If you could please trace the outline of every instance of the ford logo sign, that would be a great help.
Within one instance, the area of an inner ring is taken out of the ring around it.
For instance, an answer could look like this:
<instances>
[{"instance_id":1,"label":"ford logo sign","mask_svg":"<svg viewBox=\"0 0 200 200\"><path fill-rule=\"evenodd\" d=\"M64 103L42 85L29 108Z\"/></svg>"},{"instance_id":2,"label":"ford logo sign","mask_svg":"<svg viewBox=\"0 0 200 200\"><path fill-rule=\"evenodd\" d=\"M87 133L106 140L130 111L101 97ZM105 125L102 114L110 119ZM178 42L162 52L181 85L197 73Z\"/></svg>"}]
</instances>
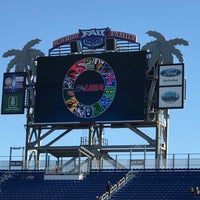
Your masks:
<instances>
[{"instance_id":1,"label":"ford logo sign","mask_svg":"<svg viewBox=\"0 0 200 200\"><path fill-rule=\"evenodd\" d=\"M173 77L177 76L181 74L181 70L173 68L169 68L171 69L166 69L162 71L161 72L160 74L165 77Z\"/></svg>"}]
</instances>

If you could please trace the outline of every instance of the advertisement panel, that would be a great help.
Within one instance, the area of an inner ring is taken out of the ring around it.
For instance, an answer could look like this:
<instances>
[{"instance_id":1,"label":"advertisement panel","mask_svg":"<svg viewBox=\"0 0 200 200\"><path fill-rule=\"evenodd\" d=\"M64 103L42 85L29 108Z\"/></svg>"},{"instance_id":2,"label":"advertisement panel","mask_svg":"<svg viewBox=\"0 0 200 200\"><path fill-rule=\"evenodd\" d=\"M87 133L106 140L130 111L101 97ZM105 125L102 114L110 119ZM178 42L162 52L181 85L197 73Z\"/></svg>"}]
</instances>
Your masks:
<instances>
[{"instance_id":1,"label":"advertisement panel","mask_svg":"<svg viewBox=\"0 0 200 200\"><path fill-rule=\"evenodd\" d=\"M181 86L177 86L175 87L160 87L159 90L159 108L183 108L183 88Z\"/></svg>"},{"instance_id":2,"label":"advertisement panel","mask_svg":"<svg viewBox=\"0 0 200 200\"><path fill-rule=\"evenodd\" d=\"M167 86L182 85L184 76L183 78L184 71L183 64L174 64L170 65L160 65L159 68L159 86Z\"/></svg>"},{"instance_id":3,"label":"advertisement panel","mask_svg":"<svg viewBox=\"0 0 200 200\"><path fill-rule=\"evenodd\" d=\"M146 52L117 52L115 53L108 53L79 55L81 54L55 57L42 57L38 58L36 93L36 103L34 119L34 123L91 123L95 122L102 123L125 122L134 121L144 121L144 100L147 64L146 56Z\"/></svg>"},{"instance_id":4,"label":"advertisement panel","mask_svg":"<svg viewBox=\"0 0 200 200\"><path fill-rule=\"evenodd\" d=\"M4 73L3 82L3 90L2 101L1 114L23 114L24 112L24 107L25 89L25 85L26 73L22 72L15 72L13 73Z\"/></svg>"},{"instance_id":5,"label":"advertisement panel","mask_svg":"<svg viewBox=\"0 0 200 200\"><path fill-rule=\"evenodd\" d=\"M184 64L182 63L178 64L171 64L159 65L159 88L158 103L158 107L162 109L165 108L171 108L169 109L176 108L183 108L184 98L184 93L183 95L184 87Z\"/></svg>"}]
</instances>

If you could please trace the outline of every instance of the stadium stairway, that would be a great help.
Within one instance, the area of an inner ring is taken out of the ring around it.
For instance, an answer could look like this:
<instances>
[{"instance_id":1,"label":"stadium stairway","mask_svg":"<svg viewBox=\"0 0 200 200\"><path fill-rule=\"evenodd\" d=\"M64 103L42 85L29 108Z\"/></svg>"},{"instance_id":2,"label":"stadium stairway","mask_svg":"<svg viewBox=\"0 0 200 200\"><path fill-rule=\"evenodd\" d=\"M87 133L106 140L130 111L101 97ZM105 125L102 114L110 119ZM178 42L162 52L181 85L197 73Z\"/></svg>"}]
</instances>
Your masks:
<instances>
[{"instance_id":1,"label":"stadium stairway","mask_svg":"<svg viewBox=\"0 0 200 200\"><path fill-rule=\"evenodd\" d=\"M200 185L200 169L196 170L180 170L166 170L162 171L162 170L158 171L154 170L152 171L150 170L138 172L135 172L133 177L128 183L115 193L113 195L110 199L113 200L185 200L200 199L200 195L195 195L191 193L191 187L197 188L195 187Z\"/></svg>"},{"instance_id":2,"label":"stadium stairway","mask_svg":"<svg viewBox=\"0 0 200 200\"><path fill-rule=\"evenodd\" d=\"M0 200L47 200L45 199L52 200L77 200L81 199L88 200L94 200L97 195L102 195L106 190L106 184L108 180L112 183L115 183L121 179L127 172L126 170L118 171L110 170L112 171L106 170L107 171L94 171L87 175L85 179L81 180L44 180L44 171L20 171L12 172L12 176L8 179L2 182L0 186Z\"/></svg>"}]
</instances>

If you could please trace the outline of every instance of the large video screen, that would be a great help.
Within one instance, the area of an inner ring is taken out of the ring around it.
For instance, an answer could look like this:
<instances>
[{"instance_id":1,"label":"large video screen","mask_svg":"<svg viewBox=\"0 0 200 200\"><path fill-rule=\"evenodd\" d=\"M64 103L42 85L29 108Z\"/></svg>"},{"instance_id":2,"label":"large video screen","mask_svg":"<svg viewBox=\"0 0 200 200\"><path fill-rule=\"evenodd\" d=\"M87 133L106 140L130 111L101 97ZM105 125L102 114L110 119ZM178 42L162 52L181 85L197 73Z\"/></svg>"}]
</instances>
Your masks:
<instances>
[{"instance_id":1,"label":"large video screen","mask_svg":"<svg viewBox=\"0 0 200 200\"><path fill-rule=\"evenodd\" d=\"M83 123L110 123L121 122L144 121L144 101L145 89L147 62L145 52L109 52L111 53L91 54L85 54L83 55L77 54L65 56L53 57L42 57L38 58L36 92L36 101L34 117L34 123L46 123L53 124L62 123L66 124Z\"/></svg>"}]
</instances>

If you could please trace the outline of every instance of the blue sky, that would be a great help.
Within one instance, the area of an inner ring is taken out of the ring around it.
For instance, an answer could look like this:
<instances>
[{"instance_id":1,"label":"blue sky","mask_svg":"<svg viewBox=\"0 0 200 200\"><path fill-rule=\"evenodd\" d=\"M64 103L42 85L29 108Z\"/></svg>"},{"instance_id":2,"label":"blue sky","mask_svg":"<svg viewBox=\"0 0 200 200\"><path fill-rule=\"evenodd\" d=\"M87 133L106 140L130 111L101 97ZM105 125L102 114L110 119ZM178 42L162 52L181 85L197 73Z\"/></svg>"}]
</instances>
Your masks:
<instances>
[{"instance_id":1,"label":"blue sky","mask_svg":"<svg viewBox=\"0 0 200 200\"><path fill-rule=\"evenodd\" d=\"M199 103L200 96L199 81L200 70L199 63L200 30L198 26L200 17L200 2L196 0L170 0L166 1L154 0L149 1L145 0L123 0L125 1L108 0L95 1L89 0L82 1L50 0L30 0L32 1L22 0L15 1L9 0L0 0L0 23L1 27L0 38L0 97L2 96L2 77L11 58L2 58L3 53L11 49L21 49L29 41L33 39L38 38L42 40L39 45L33 46L47 54L52 45L53 40L70 34L77 33L80 28L84 29L109 27L113 30L125 32L137 35L138 41L142 46L148 42L155 40L146 34L147 31L154 30L159 32L164 35L167 40L177 38L182 38L190 42L190 46L176 46L183 53L185 62L185 75L187 79L187 100L185 103L184 109L170 110L169 147L169 153L200 153L200 149L199 145L200 139L200 132L198 127L200 106ZM24 126L26 119L26 115L0 115L0 158L9 155L9 148L12 146L25 146L25 130ZM105 131L105 138L109 139L109 144L144 144L145 142L131 132L125 129L113 130L109 129ZM87 136L87 131L78 130L71 133L62 141L60 141L60 145L80 145L80 136Z\"/></svg>"}]
</instances>

